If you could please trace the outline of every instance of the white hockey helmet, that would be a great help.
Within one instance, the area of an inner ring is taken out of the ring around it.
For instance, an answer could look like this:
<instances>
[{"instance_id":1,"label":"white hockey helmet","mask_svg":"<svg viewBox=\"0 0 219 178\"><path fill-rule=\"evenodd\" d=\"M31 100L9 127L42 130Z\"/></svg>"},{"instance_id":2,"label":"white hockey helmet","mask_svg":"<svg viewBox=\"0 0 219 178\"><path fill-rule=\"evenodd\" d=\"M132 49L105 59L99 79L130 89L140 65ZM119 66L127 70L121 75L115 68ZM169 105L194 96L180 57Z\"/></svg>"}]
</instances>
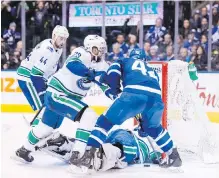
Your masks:
<instances>
[{"instance_id":1,"label":"white hockey helmet","mask_svg":"<svg viewBox=\"0 0 219 178\"><path fill-rule=\"evenodd\" d=\"M98 56L100 57L106 54L107 52L107 47L106 42L104 38L97 35L89 35L85 37L84 42L84 46L86 50L90 52L93 56ZM95 47L97 48L99 52L98 54L94 54L93 52L93 48Z\"/></svg>"},{"instance_id":2,"label":"white hockey helmet","mask_svg":"<svg viewBox=\"0 0 219 178\"><path fill-rule=\"evenodd\" d=\"M66 40L69 36L69 33L66 27L64 26L57 25L53 30L52 34L52 38L55 39L59 36L62 37L66 38Z\"/></svg>"}]
</instances>

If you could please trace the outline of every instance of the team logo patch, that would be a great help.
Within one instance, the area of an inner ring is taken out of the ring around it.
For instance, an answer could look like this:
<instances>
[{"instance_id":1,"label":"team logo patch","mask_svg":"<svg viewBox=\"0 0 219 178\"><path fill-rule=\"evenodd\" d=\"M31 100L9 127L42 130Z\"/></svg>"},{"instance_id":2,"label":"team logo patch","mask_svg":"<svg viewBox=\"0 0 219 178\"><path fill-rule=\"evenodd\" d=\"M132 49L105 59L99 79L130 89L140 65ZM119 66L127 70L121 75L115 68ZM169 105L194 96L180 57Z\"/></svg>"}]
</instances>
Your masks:
<instances>
[{"instance_id":1,"label":"team logo patch","mask_svg":"<svg viewBox=\"0 0 219 178\"><path fill-rule=\"evenodd\" d=\"M77 85L80 89L85 90L89 90L91 86L91 81L90 81L86 78L82 78L78 80L77 81Z\"/></svg>"}]
</instances>

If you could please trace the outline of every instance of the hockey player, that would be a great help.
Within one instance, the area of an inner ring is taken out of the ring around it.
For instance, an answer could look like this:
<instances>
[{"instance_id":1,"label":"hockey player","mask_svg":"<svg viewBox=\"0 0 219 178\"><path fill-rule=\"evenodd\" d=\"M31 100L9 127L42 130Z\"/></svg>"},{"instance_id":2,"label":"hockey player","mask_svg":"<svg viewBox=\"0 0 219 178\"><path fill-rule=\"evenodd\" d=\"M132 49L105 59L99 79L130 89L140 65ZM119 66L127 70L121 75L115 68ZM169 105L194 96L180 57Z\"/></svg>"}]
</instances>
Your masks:
<instances>
[{"instance_id":1,"label":"hockey player","mask_svg":"<svg viewBox=\"0 0 219 178\"><path fill-rule=\"evenodd\" d=\"M105 171L112 168L124 168L128 166L128 165L137 164L152 163L157 164L161 158L160 152L154 150L152 147L148 137L142 137L138 134L140 126L133 130L127 130L119 128L114 127L107 137L106 142L102 146L98 155L102 157L101 164L95 164L95 171ZM69 162L71 154L71 150L74 148L75 139L71 138L67 138L67 137L59 133L54 133L51 139L48 139L45 144L38 148L40 150L45 152L66 162ZM99 162L99 158L96 157L94 162Z\"/></svg>"},{"instance_id":2,"label":"hockey player","mask_svg":"<svg viewBox=\"0 0 219 178\"><path fill-rule=\"evenodd\" d=\"M88 168L93 165L92 164L94 156L102 144L106 142L107 135L110 129L115 125L121 125L126 120L140 113L142 114L142 120L141 127L143 131L153 138L160 149L167 155L159 165L165 167L173 166L177 167L182 165L180 157L177 150L173 145L173 142L167 130L162 127L161 123L161 119L164 107L161 97L161 90L159 84L159 79L157 73L144 62L141 60L144 58L143 51L139 49L135 49L130 54L130 58L126 58L113 63L109 68L106 74L102 75L100 80L111 88L106 91L111 98L117 98L107 112L99 117L93 130L90 135L87 143L88 147L81 159L78 152L73 152L70 162L77 167ZM119 97L117 97L120 91L120 81L122 81L123 91Z\"/></svg>"},{"instance_id":3,"label":"hockey player","mask_svg":"<svg viewBox=\"0 0 219 178\"><path fill-rule=\"evenodd\" d=\"M33 50L26 58L26 59L22 61L20 66L17 70L18 78L18 84L26 98L29 103L34 111L40 110L44 102L44 97L45 91L47 87L47 79L57 71L58 67L59 60L62 53L63 47L69 35L68 31L66 27L57 25L53 30L52 35L52 39L47 39L38 44Z\"/></svg>"},{"instance_id":4,"label":"hockey player","mask_svg":"<svg viewBox=\"0 0 219 178\"><path fill-rule=\"evenodd\" d=\"M86 95L94 80L95 76L99 75L98 72L99 70L100 74L102 70L106 70L108 67L107 63L103 60L104 56L107 52L107 48L105 40L101 37L97 35L88 35L84 41L84 48L82 47L76 48L65 62L64 66L56 73L51 77L47 83L48 85L45 96L45 104L46 108L43 114L42 119L37 126L32 128L28 135L28 139L22 147L16 151L16 155L20 158L28 162L32 162L34 159L30 153L35 150L35 146L39 141L48 136L54 131L52 130L59 128L62 122L64 117L66 117L74 121L78 121L80 117L80 122L78 130L76 134L78 139L75 144L77 144L77 148L81 150L85 150L86 144L83 140L87 140L90 133L96 122L97 114L91 109L86 104L80 100ZM81 124L83 128L80 127Z\"/></svg>"}]
</instances>

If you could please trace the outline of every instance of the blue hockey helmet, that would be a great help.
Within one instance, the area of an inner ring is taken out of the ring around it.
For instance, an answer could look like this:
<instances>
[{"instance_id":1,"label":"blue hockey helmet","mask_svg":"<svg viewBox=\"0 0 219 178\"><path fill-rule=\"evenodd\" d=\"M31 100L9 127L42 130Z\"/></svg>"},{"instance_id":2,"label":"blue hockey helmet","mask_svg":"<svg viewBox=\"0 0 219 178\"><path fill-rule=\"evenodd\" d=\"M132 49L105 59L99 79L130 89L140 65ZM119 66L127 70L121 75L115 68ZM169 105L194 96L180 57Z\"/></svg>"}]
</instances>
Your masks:
<instances>
[{"instance_id":1,"label":"blue hockey helmet","mask_svg":"<svg viewBox=\"0 0 219 178\"><path fill-rule=\"evenodd\" d=\"M140 48L136 49L133 49L130 53L129 57L131 58L143 60L145 61L146 59L146 55L144 50L142 49L138 49Z\"/></svg>"}]
</instances>

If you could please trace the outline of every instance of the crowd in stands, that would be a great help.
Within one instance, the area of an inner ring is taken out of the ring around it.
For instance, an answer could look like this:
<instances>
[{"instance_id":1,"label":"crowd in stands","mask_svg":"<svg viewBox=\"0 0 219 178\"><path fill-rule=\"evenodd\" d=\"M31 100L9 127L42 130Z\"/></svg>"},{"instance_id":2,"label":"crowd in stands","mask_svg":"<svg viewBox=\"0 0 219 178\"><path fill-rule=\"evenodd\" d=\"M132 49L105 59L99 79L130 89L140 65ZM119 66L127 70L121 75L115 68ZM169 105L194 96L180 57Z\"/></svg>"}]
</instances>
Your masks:
<instances>
[{"instance_id":1,"label":"crowd in stands","mask_svg":"<svg viewBox=\"0 0 219 178\"><path fill-rule=\"evenodd\" d=\"M182 27L179 27L179 34L177 40L177 56L174 55L174 48L173 29L170 29L164 26L162 18L157 18L154 26L144 26L144 43L143 48L145 52L146 61L168 61L177 59L189 62L194 62L198 70L207 70L208 54L209 9L206 6L194 12L191 19L184 19ZM61 2L55 1L26 1L26 26L28 27L26 30L26 39L27 53L38 43L44 39L51 37L52 30L57 24L61 24L61 19L62 9ZM1 14L2 14L1 49L1 69L16 69L19 65L22 59L21 54L22 47L21 36L21 20L20 16L21 12L21 3L19 2L2 1ZM107 61L112 62L123 57L128 57L131 50L135 48L140 48L139 41L139 36L140 22L135 26L127 26L132 17L130 17L125 22L123 26L114 28L115 27L107 27L106 34L106 39L108 46L108 54ZM216 70L219 71L219 3L213 3L212 14L213 12L212 21L213 26L212 33L212 59L211 57L212 70ZM70 54L73 49L83 44L83 38L79 38L81 33L84 38L87 34L94 33L100 35L100 27L90 29L82 27L84 28L78 28L79 32L73 31L77 28L68 28L71 34L68 43L67 49L69 49L68 54Z\"/></svg>"},{"instance_id":2,"label":"crowd in stands","mask_svg":"<svg viewBox=\"0 0 219 178\"><path fill-rule=\"evenodd\" d=\"M198 9L194 14L191 19L185 19L183 22L183 26L179 29L179 33L177 41L178 45L177 56L174 56L174 45L172 37L168 29L162 25L162 19L158 18L156 21L155 26L151 26L145 33L144 42L144 48L146 56L146 61L168 61L176 59L181 60L188 62L194 62L198 70L207 70L208 54L208 37L209 17L207 7L203 7L200 11ZM126 33L120 33L117 35L115 43L113 43L108 60L112 61L116 60L122 56L127 57L131 49L136 48L140 48L136 40L138 37L138 25L136 30L131 30L127 37L125 41ZM212 43L212 70L219 70L219 4L214 4L212 11L213 15ZM127 19L124 25L131 19Z\"/></svg>"}]
</instances>

